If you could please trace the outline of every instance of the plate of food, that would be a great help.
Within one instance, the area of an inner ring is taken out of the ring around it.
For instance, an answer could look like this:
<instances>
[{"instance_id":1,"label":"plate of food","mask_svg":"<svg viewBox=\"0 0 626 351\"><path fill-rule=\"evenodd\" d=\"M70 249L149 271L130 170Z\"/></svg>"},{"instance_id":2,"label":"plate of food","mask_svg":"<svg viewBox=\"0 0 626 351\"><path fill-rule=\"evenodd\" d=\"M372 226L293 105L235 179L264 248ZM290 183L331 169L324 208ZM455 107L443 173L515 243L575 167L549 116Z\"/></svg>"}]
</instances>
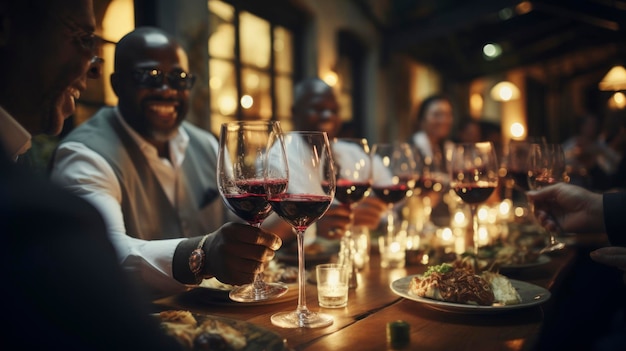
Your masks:
<instances>
[{"instance_id":1,"label":"plate of food","mask_svg":"<svg viewBox=\"0 0 626 351\"><path fill-rule=\"evenodd\" d=\"M191 287L187 294L211 303L218 305L226 305L243 306L273 304L292 300L298 297L297 279L298 271L297 267L287 266L276 262L272 260L264 272L264 281L269 282L281 282L287 285L289 289L285 294L277 298L255 302L238 303L229 298L229 293L235 286L224 283L215 278L205 279L198 285Z\"/></svg>"},{"instance_id":2,"label":"plate of food","mask_svg":"<svg viewBox=\"0 0 626 351\"><path fill-rule=\"evenodd\" d=\"M504 272L509 271L515 271L522 270L544 265L550 262L551 258L544 254L540 254L535 259L527 261L518 262L512 261L514 262L507 262L500 264L499 269Z\"/></svg>"},{"instance_id":3,"label":"plate of food","mask_svg":"<svg viewBox=\"0 0 626 351\"><path fill-rule=\"evenodd\" d=\"M447 312L477 314L485 314L500 313L539 305L547 301L551 295L548 290L539 286L526 282L510 279L498 273L490 272L484 272L477 274L467 267L463 267L456 263L450 264L446 263L430 267L423 275L412 275L395 280L390 285L391 290L399 296L421 303L430 308Z\"/></svg>"},{"instance_id":4,"label":"plate of food","mask_svg":"<svg viewBox=\"0 0 626 351\"><path fill-rule=\"evenodd\" d=\"M154 315L159 320L161 328L168 334L172 336L182 345L185 350L222 350L245 351L256 350L279 351L285 351L289 350L286 344L286 340L277 334L248 322L232 319L209 315L194 314L186 310L166 310Z\"/></svg>"}]
</instances>

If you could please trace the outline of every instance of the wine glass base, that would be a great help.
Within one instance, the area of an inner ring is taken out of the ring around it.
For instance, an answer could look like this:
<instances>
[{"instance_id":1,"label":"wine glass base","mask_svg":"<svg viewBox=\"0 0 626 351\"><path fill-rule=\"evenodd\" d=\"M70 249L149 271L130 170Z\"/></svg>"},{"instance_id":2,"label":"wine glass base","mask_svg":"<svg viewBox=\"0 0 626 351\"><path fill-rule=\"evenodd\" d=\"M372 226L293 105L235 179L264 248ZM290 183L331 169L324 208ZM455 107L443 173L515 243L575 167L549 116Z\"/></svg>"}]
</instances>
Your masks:
<instances>
[{"instance_id":1,"label":"wine glass base","mask_svg":"<svg viewBox=\"0 0 626 351\"><path fill-rule=\"evenodd\" d=\"M542 249L541 249L539 253L542 254L553 252L560 250L561 250L567 246L563 243L559 242L552 245L545 247Z\"/></svg>"},{"instance_id":2,"label":"wine glass base","mask_svg":"<svg viewBox=\"0 0 626 351\"><path fill-rule=\"evenodd\" d=\"M238 286L231 290L229 294L230 299L237 302L254 302L263 301L280 297L284 295L288 291L288 287L281 283L264 283L261 289L256 288L254 284L249 284Z\"/></svg>"},{"instance_id":3,"label":"wine glass base","mask_svg":"<svg viewBox=\"0 0 626 351\"><path fill-rule=\"evenodd\" d=\"M305 311L279 312L271 316L271 321L273 325L283 328L316 328L325 327L333 324L334 320L332 316L327 314L314 312L307 310Z\"/></svg>"}]
</instances>

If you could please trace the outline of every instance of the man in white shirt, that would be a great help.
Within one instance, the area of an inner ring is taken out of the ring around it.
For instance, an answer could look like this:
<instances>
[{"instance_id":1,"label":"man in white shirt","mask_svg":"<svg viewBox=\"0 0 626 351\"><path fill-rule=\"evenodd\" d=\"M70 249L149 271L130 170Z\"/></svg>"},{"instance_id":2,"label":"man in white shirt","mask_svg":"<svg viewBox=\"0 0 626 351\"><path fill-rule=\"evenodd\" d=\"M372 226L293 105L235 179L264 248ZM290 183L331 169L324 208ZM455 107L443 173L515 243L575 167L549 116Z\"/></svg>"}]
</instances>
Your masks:
<instances>
[{"instance_id":1,"label":"man in white shirt","mask_svg":"<svg viewBox=\"0 0 626 351\"><path fill-rule=\"evenodd\" d=\"M186 53L170 35L156 28L146 27L136 29L120 40L115 53L115 71L111 77L112 86L119 99L118 107L105 107L86 122L74 129L59 145L53 162L52 179L85 198L97 207L103 215L123 266L154 297L183 291L188 284L197 284L204 278L214 276L226 284L248 284L281 245L280 237L241 223L222 225L229 218L217 191L216 173L217 141L214 136L184 121L189 102L189 93L195 78L189 73Z\"/></svg>"}]
</instances>

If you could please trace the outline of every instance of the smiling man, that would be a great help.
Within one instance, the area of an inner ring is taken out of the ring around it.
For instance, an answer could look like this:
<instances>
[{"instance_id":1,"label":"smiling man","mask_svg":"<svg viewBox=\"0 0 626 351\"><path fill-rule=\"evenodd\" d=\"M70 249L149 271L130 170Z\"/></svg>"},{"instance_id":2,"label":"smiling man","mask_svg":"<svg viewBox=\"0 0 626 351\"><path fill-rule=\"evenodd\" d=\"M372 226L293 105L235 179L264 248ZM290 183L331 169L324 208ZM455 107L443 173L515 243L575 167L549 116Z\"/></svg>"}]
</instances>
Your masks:
<instances>
[{"instance_id":1,"label":"smiling man","mask_svg":"<svg viewBox=\"0 0 626 351\"><path fill-rule=\"evenodd\" d=\"M70 133L56 150L52 172L52 179L90 201L99 209L107 223L110 235L120 257L123 267L133 274L133 278L154 297L184 291L187 284L198 284L202 278L214 276L224 283L239 284L251 282L254 276L273 255L281 242L280 238L268 232L239 223L224 224L229 218L217 191L216 168L218 145L215 136L184 121L189 106L189 93L194 83L194 76L190 73L186 53L171 36L157 28L143 27L136 29L122 38L116 46L114 72L111 76L112 86L119 99L118 107L105 107Z\"/></svg>"}]
</instances>

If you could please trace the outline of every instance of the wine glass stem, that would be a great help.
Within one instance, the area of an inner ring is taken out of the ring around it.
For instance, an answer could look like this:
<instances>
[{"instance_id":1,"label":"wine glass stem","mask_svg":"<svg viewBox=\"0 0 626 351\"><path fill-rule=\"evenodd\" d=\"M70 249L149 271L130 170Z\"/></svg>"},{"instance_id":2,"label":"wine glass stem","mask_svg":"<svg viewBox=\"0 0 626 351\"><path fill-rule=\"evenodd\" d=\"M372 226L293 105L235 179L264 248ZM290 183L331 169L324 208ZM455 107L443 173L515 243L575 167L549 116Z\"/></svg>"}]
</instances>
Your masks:
<instances>
[{"instance_id":1,"label":"wine glass stem","mask_svg":"<svg viewBox=\"0 0 626 351\"><path fill-rule=\"evenodd\" d=\"M472 238L474 254L478 256L479 243L478 228L477 207L476 205L472 204L470 207L472 222Z\"/></svg>"},{"instance_id":2,"label":"wine glass stem","mask_svg":"<svg viewBox=\"0 0 626 351\"><path fill-rule=\"evenodd\" d=\"M297 236L298 269L298 302L297 313L304 313L308 311L306 304L306 293L305 289L306 279L305 273L304 250L304 236L305 230L296 230Z\"/></svg>"},{"instance_id":3,"label":"wine glass stem","mask_svg":"<svg viewBox=\"0 0 626 351\"><path fill-rule=\"evenodd\" d=\"M256 294L258 294L262 293L265 288L264 275L262 272L255 274L253 285ZM251 226L258 228L260 228L262 223L260 222L256 222L258 223L250 223Z\"/></svg>"},{"instance_id":4,"label":"wine glass stem","mask_svg":"<svg viewBox=\"0 0 626 351\"><path fill-rule=\"evenodd\" d=\"M389 237L392 237L394 233L394 220L393 205L389 205L388 207L387 226L387 233Z\"/></svg>"},{"instance_id":5,"label":"wine glass stem","mask_svg":"<svg viewBox=\"0 0 626 351\"><path fill-rule=\"evenodd\" d=\"M347 229L345 233L347 248L347 254L346 262L348 262L350 271L350 275L348 284L349 288L355 288L358 286L357 277L357 273L355 261L356 249L356 242L354 242L353 230L354 220L354 212L353 210L356 204L352 204L347 206L350 211L349 218L349 223Z\"/></svg>"}]
</instances>

